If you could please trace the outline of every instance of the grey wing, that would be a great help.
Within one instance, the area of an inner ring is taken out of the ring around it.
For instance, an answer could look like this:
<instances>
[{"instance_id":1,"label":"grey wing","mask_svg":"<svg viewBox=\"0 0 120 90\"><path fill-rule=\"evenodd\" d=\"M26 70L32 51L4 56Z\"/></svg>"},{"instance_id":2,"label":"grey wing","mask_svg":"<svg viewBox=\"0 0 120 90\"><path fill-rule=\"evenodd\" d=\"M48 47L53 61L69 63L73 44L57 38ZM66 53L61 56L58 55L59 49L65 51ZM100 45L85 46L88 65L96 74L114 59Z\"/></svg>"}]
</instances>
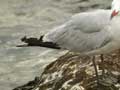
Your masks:
<instances>
[{"instance_id":1,"label":"grey wing","mask_svg":"<svg viewBox=\"0 0 120 90\"><path fill-rule=\"evenodd\" d=\"M88 33L81 32L80 30L76 30L72 29L74 30L66 30L63 32L59 32L59 35L58 32L47 35L49 37L49 41L52 42L57 43L61 48L66 49L73 51L79 52L83 53L91 51L102 47L109 43L111 41L111 37L109 33L110 32L105 31L107 30L102 30L98 32Z\"/></svg>"},{"instance_id":2,"label":"grey wing","mask_svg":"<svg viewBox=\"0 0 120 90\"><path fill-rule=\"evenodd\" d=\"M89 34L81 32L78 30L77 32L77 30L73 32L72 31L70 32L66 32L61 35L61 38L57 39L56 43L57 43L63 48L73 51L77 51L82 53L83 52L88 52L102 47L109 43L111 41L111 37L110 36L107 32L103 31L98 32L90 33Z\"/></svg>"},{"instance_id":3,"label":"grey wing","mask_svg":"<svg viewBox=\"0 0 120 90\"><path fill-rule=\"evenodd\" d=\"M100 48L107 44L111 39L110 35L108 34L107 30L102 30L108 22L107 21L104 26L103 24L100 24L99 26L95 25L98 24L94 21L93 23L91 20L91 24L89 23L88 25L89 19L87 23L87 25L86 23L83 28L83 25L81 25L82 21L78 21L81 19L77 20L74 20L77 18L73 19L61 26L56 28L56 29L49 33L44 36L46 37L42 38L46 41L48 41L56 43L61 47L69 50L82 52L86 52L97 49L98 48ZM95 24L94 26L90 26L93 24ZM86 30L85 27L86 27L87 27ZM89 27L89 29L87 28Z\"/></svg>"},{"instance_id":4,"label":"grey wing","mask_svg":"<svg viewBox=\"0 0 120 90\"><path fill-rule=\"evenodd\" d=\"M82 31L82 32L89 33L96 32L102 30L102 28L104 28L106 24L107 26L110 21L111 13L111 11L109 10L95 10L97 11L90 12L80 13L73 16L70 21L69 21L67 26L69 27L73 26L71 27L74 27L75 31L77 29L78 31L78 29Z\"/></svg>"}]
</instances>

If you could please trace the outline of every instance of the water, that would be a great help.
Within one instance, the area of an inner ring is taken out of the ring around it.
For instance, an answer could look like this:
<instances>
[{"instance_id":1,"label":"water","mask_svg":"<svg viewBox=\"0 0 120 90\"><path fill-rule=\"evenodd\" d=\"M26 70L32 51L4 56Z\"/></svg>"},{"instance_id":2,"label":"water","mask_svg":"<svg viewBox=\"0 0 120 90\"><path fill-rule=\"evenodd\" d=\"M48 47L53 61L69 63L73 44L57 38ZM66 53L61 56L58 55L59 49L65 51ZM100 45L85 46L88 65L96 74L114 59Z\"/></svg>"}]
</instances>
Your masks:
<instances>
[{"instance_id":1,"label":"water","mask_svg":"<svg viewBox=\"0 0 120 90\"><path fill-rule=\"evenodd\" d=\"M89 8L94 4L98 4L99 3L104 6L108 6L110 2L110 0L88 0L90 1L84 0L34 0L0 0L0 90L10 90L17 86L23 85L24 84L28 81L33 80L35 76L39 76L43 70L44 67L51 62L63 54L64 54L64 51L61 51L55 50L39 47L16 47L16 45L23 44L20 40L20 38L24 36L24 35L38 37L52 29L55 26L57 26L61 24L67 20L70 16L74 14ZM83 10L84 7L88 7L84 9Z\"/></svg>"}]
</instances>

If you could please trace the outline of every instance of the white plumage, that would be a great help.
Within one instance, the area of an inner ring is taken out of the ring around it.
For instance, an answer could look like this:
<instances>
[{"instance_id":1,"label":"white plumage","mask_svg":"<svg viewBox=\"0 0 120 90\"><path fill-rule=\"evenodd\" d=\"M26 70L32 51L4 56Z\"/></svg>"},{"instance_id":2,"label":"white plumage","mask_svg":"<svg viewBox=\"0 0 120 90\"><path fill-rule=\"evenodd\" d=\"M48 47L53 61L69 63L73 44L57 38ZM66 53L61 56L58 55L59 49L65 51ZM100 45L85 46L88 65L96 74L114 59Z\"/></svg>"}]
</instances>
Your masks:
<instances>
[{"instance_id":1,"label":"white plumage","mask_svg":"<svg viewBox=\"0 0 120 90\"><path fill-rule=\"evenodd\" d=\"M75 15L67 22L60 26L56 28L52 31L46 34L43 39L46 42L53 42L58 44L61 48L66 49L77 52L80 52L82 54L97 54L106 53L102 51L103 46L104 47L105 47L107 48L103 51L106 51L109 47L106 47L106 46L110 44L112 41L112 37L114 36L111 36L111 32L109 31L111 27L111 22L113 22L113 20L111 20L111 10L98 10L96 11L80 13ZM108 51L112 51L112 48L111 50Z\"/></svg>"}]
</instances>

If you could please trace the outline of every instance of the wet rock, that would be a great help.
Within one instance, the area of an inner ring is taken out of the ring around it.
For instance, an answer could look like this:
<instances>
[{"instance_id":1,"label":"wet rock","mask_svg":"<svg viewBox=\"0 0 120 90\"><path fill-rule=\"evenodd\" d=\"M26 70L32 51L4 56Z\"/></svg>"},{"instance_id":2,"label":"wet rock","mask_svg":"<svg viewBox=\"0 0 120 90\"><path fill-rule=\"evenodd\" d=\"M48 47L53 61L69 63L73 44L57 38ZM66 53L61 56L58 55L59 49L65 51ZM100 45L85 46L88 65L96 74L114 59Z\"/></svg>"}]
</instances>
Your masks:
<instances>
[{"instance_id":1,"label":"wet rock","mask_svg":"<svg viewBox=\"0 0 120 90\"><path fill-rule=\"evenodd\" d=\"M65 55L61 57L57 60L48 65L44 70L44 71L41 76L36 78L35 80L31 81L27 84L23 86L21 86L13 90L119 90L120 88L120 56L119 58L120 52L118 51L115 52L111 54L105 55L104 56L104 61L102 64L99 56L96 56L96 61L98 69L100 81L100 85L98 86L97 86L95 74L92 62L92 57L86 56L81 56L78 54L72 53L68 53ZM101 69L104 67L106 72L104 76L104 78L101 73L102 72Z\"/></svg>"}]
</instances>

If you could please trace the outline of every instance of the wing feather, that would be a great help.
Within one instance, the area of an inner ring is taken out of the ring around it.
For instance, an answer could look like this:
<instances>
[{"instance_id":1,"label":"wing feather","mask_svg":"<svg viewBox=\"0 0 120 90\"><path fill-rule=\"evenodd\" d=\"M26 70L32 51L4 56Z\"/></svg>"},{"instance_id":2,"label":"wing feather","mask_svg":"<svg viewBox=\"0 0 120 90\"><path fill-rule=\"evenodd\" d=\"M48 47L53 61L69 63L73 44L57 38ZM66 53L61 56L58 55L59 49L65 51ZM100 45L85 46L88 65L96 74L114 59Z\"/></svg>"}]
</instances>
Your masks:
<instances>
[{"instance_id":1,"label":"wing feather","mask_svg":"<svg viewBox=\"0 0 120 90\"><path fill-rule=\"evenodd\" d=\"M84 52L88 52L89 51L94 50L103 46L107 44L111 39L111 38L108 33L107 30L103 29L108 25L109 25L110 19L110 11L108 10L97 10L99 11L85 13L81 13L74 16L67 22L61 26L60 26L56 28L52 31L45 35L43 39L44 41L48 41L56 43L63 48L74 51Z\"/></svg>"}]
</instances>

